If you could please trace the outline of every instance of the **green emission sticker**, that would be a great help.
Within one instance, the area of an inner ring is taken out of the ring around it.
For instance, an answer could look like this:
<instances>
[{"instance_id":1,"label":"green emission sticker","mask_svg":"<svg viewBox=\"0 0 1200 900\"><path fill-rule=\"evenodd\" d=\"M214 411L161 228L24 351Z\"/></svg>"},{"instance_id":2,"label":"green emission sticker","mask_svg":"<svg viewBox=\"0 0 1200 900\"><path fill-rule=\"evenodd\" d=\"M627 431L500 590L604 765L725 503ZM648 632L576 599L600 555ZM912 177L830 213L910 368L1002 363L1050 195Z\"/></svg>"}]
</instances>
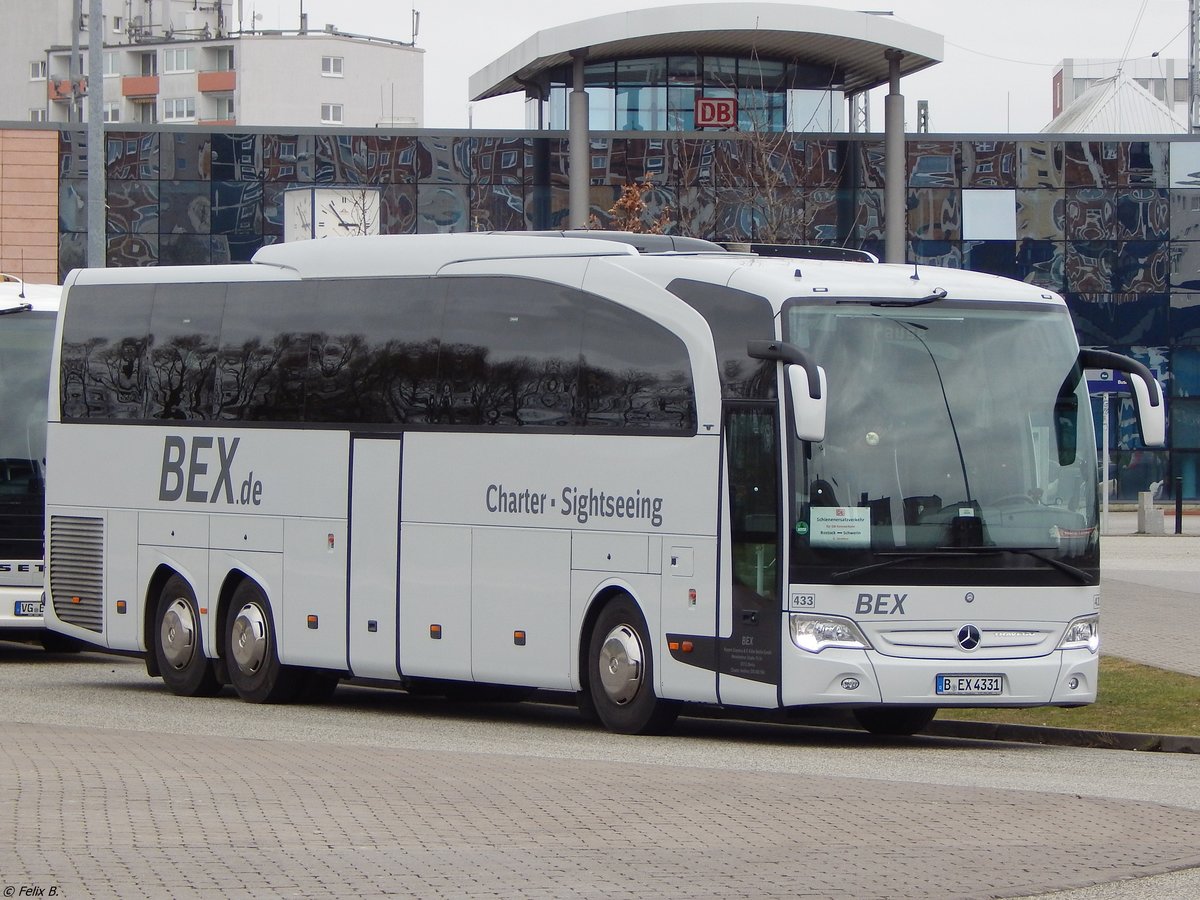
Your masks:
<instances>
[{"instance_id":1,"label":"green emission sticker","mask_svg":"<svg viewBox=\"0 0 1200 900\"><path fill-rule=\"evenodd\" d=\"M807 534L809 530L809 526L807 522L800 521L795 524L795 533L802 536Z\"/></svg>"}]
</instances>

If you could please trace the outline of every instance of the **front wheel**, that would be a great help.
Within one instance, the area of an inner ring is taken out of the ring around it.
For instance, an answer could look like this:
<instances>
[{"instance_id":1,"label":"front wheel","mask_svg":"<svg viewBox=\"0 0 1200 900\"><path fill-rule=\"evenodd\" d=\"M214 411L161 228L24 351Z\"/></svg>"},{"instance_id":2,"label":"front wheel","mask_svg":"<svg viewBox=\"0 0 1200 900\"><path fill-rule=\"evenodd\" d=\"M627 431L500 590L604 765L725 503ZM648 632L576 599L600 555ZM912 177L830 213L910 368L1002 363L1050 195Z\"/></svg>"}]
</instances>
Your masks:
<instances>
[{"instance_id":1,"label":"front wheel","mask_svg":"<svg viewBox=\"0 0 1200 900\"><path fill-rule=\"evenodd\" d=\"M607 603L594 624L590 636L587 669L587 691L599 720L612 732L629 734L648 734L660 732L670 726L678 714L678 704L656 698L653 687L653 658L644 620L636 604L627 595L615 598Z\"/></svg>"},{"instance_id":2,"label":"front wheel","mask_svg":"<svg viewBox=\"0 0 1200 900\"><path fill-rule=\"evenodd\" d=\"M212 665L203 650L201 620L195 595L187 581L178 574L173 574L166 582L160 592L156 610L154 634L154 651L159 672L167 686L177 695L190 697L213 696L221 690Z\"/></svg>"},{"instance_id":3,"label":"front wheel","mask_svg":"<svg viewBox=\"0 0 1200 900\"><path fill-rule=\"evenodd\" d=\"M225 623L225 649L229 678L239 696L245 701L255 703L285 703L293 699L302 685L303 671L279 663L276 639L269 602L257 584L247 579L235 589Z\"/></svg>"},{"instance_id":4,"label":"front wheel","mask_svg":"<svg viewBox=\"0 0 1200 900\"><path fill-rule=\"evenodd\" d=\"M937 707L897 707L882 706L856 709L854 714L861 727L873 734L884 736L909 736L926 728L937 714Z\"/></svg>"}]
</instances>

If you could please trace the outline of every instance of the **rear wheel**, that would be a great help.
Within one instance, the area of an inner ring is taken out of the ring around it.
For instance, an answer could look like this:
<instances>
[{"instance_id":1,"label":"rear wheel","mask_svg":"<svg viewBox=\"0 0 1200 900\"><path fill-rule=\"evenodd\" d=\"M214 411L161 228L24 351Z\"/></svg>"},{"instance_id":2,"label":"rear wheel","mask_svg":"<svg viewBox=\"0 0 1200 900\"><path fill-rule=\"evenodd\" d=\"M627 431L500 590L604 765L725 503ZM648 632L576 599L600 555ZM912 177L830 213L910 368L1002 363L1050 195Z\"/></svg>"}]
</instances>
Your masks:
<instances>
[{"instance_id":1,"label":"rear wheel","mask_svg":"<svg viewBox=\"0 0 1200 900\"><path fill-rule=\"evenodd\" d=\"M864 729L873 734L888 736L906 736L914 734L926 728L936 715L937 707L883 707L854 709L855 718Z\"/></svg>"},{"instance_id":2,"label":"rear wheel","mask_svg":"<svg viewBox=\"0 0 1200 900\"><path fill-rule=\"evenodd\" d=\"M643 618L637 606L629 596L622 595L608 602L594 624L590 635L587 672L587 690L596 714L605 727L617 733L638 734L657 733L669 727L678 714L678 704L658 699L653 690L654 673L651 647Z\"/></svg>"},{"instance_id":3,"label":"rear wheel","mask_svg":"<svg viewBox=\"0 0 1200 900\"><path fill-rule=\"evenodd\" d=\"M159 671L166 685L176 694L182 696L213 696L221 689L215 676L211 660L206 657L203 650L201 619L194 593L187 581L175 573L164 584L158 599L154 632L154 650Z\"/></svg>"},{"instance_id":4,"label":"rear wheel","mask_svg":"<svg viewBox=\"0 0 1200 900\"><path fill-rule=\"evenodd\" d=\"M255 703L285 703L293 699L302 686L303 672L279 662L270 606L259 585L247 580L238 585L233 595L225 625L225 647L229 678L239 696L245 701Z\"/></svg>"}]
</instances>

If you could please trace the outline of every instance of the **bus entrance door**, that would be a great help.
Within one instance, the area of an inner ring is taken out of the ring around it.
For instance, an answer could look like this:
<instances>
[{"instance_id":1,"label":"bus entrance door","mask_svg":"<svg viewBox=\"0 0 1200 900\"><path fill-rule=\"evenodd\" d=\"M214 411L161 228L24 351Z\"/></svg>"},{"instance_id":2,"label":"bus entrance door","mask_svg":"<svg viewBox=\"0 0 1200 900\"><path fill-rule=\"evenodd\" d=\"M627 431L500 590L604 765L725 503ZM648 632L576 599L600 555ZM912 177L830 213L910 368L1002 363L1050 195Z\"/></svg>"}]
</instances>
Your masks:
<instances>
[{"instance_id":1,"label":"bus entrance door","mask_svg":"<svg viewBox=\"0 0 1200 900\"><path fill-rule=\"evenodd\" d=\"M731 576L723 579L722 605L727 606L731 615L730 636L717 642L720 702L758 707L778 705L782 617L779 599L779 545L778 431L774 404L754 402L729 402L726 407L724 431L728 479L730 524Z\"/></svg>"}]
</instances>

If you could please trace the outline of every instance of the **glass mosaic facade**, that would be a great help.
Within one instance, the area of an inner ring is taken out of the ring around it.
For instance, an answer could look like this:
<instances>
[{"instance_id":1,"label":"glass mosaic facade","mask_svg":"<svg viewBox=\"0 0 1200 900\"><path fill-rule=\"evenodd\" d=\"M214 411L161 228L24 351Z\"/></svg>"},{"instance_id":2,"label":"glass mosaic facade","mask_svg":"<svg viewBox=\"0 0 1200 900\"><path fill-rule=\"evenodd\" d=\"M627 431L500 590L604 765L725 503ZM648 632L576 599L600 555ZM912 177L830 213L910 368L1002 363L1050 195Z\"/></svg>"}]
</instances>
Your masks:
<instances>
[{"instance_id":1,"label":"glass mosaic facade","mask_svg":"<svg viewBox=\"0 0 1200 900\"><path fill-rule=\"evenodd\" d=\"M910 261L989 272L1025 280L1064 294L1071 307L1081 343L1126 352L1154 368L1169 394L1169 451L1142 451L1128 401L1114 402L1110 439L1118 474L1117 497L1128 500L1159 482L1162 498L1170 498L1177 475L1186 499L1200 499L1200 142L1187 139L1097 141L991 138L924 139L907 140L907 223ZM283 192L306 184L379 188L379 233L564 228L568 218L567 141L526 132L397 135L376 133L218 133L162 128L106 134L108 262L112 266L244 262L262 245L283 240ZM626 181L650 181L649 205L654 216L666 210L674 232L708 239L814 243L865 248L883 256L883 136L606 134L593 136L590 155L592 209L602 222ZM61 275L84 263L86 244L86 150L78 133L63 131L60 141L59 262Z\"/></svg>"}]
</instances>

